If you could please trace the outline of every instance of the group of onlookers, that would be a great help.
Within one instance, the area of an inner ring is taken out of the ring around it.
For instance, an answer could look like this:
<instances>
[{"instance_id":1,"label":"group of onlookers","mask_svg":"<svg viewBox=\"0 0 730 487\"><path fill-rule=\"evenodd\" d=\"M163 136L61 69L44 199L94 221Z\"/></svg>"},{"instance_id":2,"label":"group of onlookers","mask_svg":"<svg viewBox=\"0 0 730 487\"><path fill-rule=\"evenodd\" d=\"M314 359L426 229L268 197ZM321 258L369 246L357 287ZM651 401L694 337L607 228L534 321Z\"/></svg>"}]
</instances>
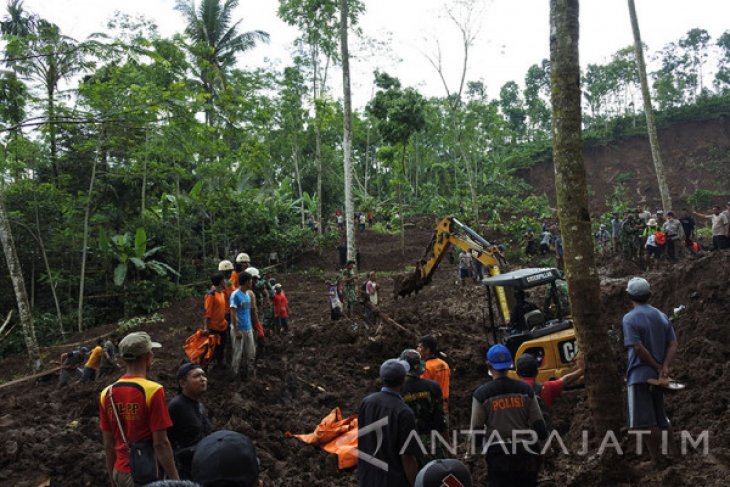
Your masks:
<instances>
[{"instance_id":1,"label":"group of onlookers","mask_svg":"<svg viewBox=\"0 0 730 487\"><path fill-rule=\"evenodd\" d=\"M653 214L647 208L624 212L622 220L615 212L611 221L611 239L614 253L621 253L626 259L636 259L644 257L654 259L666 257L673 261L683 252L689 254L696 253L699 249L696 234L696 217L711 220L712 226L713 250L730 248L730 202L723 212L719 206L714 206L712 214L701 214L684 208L681 215L676 215L672 210L665 213L659 209ZM599 247L607 248L607 244L605 227L595 234Z\"/></svg>"}]
</instances>

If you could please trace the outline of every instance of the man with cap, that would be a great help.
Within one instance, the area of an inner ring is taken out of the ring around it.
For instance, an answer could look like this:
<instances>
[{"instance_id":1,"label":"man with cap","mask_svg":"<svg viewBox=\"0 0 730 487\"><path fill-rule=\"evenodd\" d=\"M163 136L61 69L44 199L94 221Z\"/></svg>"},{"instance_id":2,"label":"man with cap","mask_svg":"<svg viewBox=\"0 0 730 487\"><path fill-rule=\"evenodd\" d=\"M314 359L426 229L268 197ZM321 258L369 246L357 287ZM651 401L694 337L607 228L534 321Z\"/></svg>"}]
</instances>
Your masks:
<instances>
[{"instance_id":1,"label":"man with cap","mask_svg":"<svg viewBox=\"0 0 730 487\"><path fill-rule=\"evenodd\" d=\"M611 238L605 224L600 224L598 230L595 235L598 250L601 255L606 255L608 252L609 245Z\"/></svg>"},{"instance_id":2,"label":"man with cap","mask_svg":"<svg viewBox=\"0 0 730 487\"><path fill-rule=\"evenodd\" d=\"M205 329L210 333L218 336L220 340L219 344L215 347L213 359L216 360L217 367L226 368L225 351L228 340L228 326L230 318L230 298L226 289L226 281L223 273L218 272L211 276L211 287L206 294L204 302L205 308Z\"/></svg>"},{"instance_id":3,"label":"man with cap","mask_svg":"<svg viewBox=\"0 0 730 487\"><path fill-rule=\"evenodd\" d=\"M473 395L471 421L472 447L486 454L486 460L490 487L505 487L518 485L522 487L537 486L538 473L541 461L539 450L538 439L543 440L547 437L546 426L534 390L525 382L509 378L507 372L514 366L511 352L503 345L495 344L487 352L488 371L493 380L477 388Z\"/></svg>"},{"instance_id":4,"label":"man with cap","mask_svg":"<svg viewBox=\"0 0 730 487\"><path fill-rule=\"evenodd\" d=\"M143 442L153 443L156 460L170 480L179 478L167 432L172 425L165 399L163 386L146 378L153 362L153 349L162 347L159 343L153 342L146 332L133 332L123 338L119 344L119 354L126 367L126 373L116 382L105 388L100 395L100 428L102 432L108 475L113 486L120 487L134 487L131 474L128 445Z\"/></svg>"},{"instance_id":5,"label":"man with cap","mask_svg":"<svg viewBox=\"0 0 730 487\"><path fill-rule=\"evenodd\" d=\"M204 438L197 446L192 463L192 479L203 487L262 487L263 483L259 480L260 466L255 447L251 439L240 433L227 430L222 430L213 433Z\"/></svg>"},{"instance_id":6,"label":"man with cap","mask_svg":"<svg viewBox=\"0 0 730 487\"><path fill-rule=\"evenodd\" d=\"M418 351L424 363L424 369L421 375L421 379L428 379L437 382L440 386L442 394L445 423L448 427L449 398L450 380L450 369L447 362L440 358L436 339L431 335L427 335L419 338L416 350Z\"/></svg>"},{"instance_id":7,"label":"man with cap","mask_svg":"<svg viewBox=\"0 0 730 487\"><path fill-rule=\"evenodd\" d=\"M660 452L661 430L672 430L664 406L664 396L661 388L647 383L652 379L669 379L669 369L676 354L677 346L677 339L671 322L665 314L648 304L651 294L650 284L644 279L636 277L629 280L626 290L634 308L623 317L624 344L628 352L627 380L628 392L628 410L629 430L649 430L651 434L644 437L652 459L656 462L660 462Z\"/></svg>"},{"instance_id":8,"label":"man with cap","mask_svg":"<svg viewBox=\"0 0 730 487\"><path fill-rule=\"evenodd\" d=\"M415 487L472 487L472 481L470 473L466 466L461 462L455 459L438 459L430 462L420 470L416 478Z\"/></svg>"},{"instance_id":9,"label":"man with cap","mask_svg":"<svg viewBox=\"0 0 730 487\"><path fill-rule=\"evenodd\" d=\"M199 441L209 434L212 428L207 410L201 401L202 396L207 390L208 382L205 372L198 363L186 363L179 368L177 375L179 394L170 401L168 408L173 425L169 430L168 434L173 450L180 477L184 479L191 479L191 472L192 456Z\"/></svg>"},{"instance_id":10,"label":"man with cap","mask_svg":"<svg viewBox=\"0 0 730 487\"><path fill-rule=\"evenodd\" d=\"M255 297L254 306L257 318L253 323L256 342L260 354L264 352L265 339L263 326L262 322L266 321L266 316L271 307L269 288L268 284L257 268L250 267L245 271L252 276L252 284L251 289Z\"/></svg>"},{"instance_id":11,"label":"man with cap","mask_svg":"<svg viewBox=\"0 0 730 487\"><path fill-rule=\"evenodd\" d=\"M380 366L380 375L383 386L380 391L369 395L360 404L358 418L358 466L357 471L359 487L413 487L418 470L417 455L420 451L418 441L413 438L417 433L414 413L403 400L401 393L409 367L408 362L395 359L388 359Z\"/></svg>"},{"instance_id":12,"label":"man with cap","mask_svg":"<svg viewBox=\"0 0 730 487\"><path fill-rule=\"evenodd\" d=\"M412 349L405 349L400 356L400 360L406 361L410 367L401 394L405 402L414 413L416 424L416 429L426 450L423 454L419 454L419 465L426 463L425 458L438 458L443 456L440 442L434 440L434 431L443 436L447 435L444 417L442 393L439 384L432 380L419 378L424 368L419 351Z\"/></svg>"}]
</instances>

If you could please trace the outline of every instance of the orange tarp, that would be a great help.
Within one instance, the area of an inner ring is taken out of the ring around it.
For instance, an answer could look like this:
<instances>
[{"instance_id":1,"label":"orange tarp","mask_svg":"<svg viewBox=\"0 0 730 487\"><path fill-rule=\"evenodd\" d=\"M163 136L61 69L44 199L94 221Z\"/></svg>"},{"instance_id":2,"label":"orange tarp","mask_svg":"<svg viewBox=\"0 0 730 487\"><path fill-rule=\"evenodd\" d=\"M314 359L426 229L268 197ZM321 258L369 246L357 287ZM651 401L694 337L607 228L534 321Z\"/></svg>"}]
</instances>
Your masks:
<instances>
[{"instance_id":1,"label":"orange tarp","mask_svg":"<svg viewBox=\"0 0 730 487\"><path fill-rule=\"evenodd\" d=\"M313 433L297 435L287 432L285 436L298 439L304 443L320 446L324 450L338 456L338 468L343 469L353 467L357 464L358 428L358 423L356 415L343 419L341 411L339 406L330 412L316 427Z\"/></svg>"}]
</instances>

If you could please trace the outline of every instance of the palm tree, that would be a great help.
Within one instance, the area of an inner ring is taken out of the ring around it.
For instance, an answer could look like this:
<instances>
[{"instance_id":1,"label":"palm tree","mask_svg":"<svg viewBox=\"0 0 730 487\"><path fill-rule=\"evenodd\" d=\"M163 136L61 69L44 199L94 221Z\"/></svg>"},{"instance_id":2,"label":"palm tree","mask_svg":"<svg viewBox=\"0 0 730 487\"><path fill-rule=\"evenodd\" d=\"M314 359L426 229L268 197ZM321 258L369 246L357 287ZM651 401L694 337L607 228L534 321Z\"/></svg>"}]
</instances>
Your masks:
<instances>
[{"instance_id":1,"label":"palm tree","mask_svg":"<svg viewBox=\"0 0 730 487\"><path fill-rule=\"evenodd\" d=\"M206 122L212 126L214 102L221 90L225 88L227 74L235 64L237 54L252 49L259 41L268 42L269 34L260 30L238 33L238 27L242 20L232 23L233 10L239 5L239 0L202 0L197 9L194 0L177 0L176 9L183 14L187 22L185 32L192 42L189 49L197 64L197 75L204 91L209 97L209 107L206 111Z\"/></svg>"},{"instance_id":2,"label":"palm tree","mask_svg":"<svg viewBox=\"0 0 730 487\"><path fill-rule=\"evenodd\" d=\"M15 36L20 37L25 36L29 36L34 28L38 17L31 15L27 15L24 9L22 0L11 0L7 6L7 15L0 23L0 32L4 35Z\"/></svg>"}]
</instances>

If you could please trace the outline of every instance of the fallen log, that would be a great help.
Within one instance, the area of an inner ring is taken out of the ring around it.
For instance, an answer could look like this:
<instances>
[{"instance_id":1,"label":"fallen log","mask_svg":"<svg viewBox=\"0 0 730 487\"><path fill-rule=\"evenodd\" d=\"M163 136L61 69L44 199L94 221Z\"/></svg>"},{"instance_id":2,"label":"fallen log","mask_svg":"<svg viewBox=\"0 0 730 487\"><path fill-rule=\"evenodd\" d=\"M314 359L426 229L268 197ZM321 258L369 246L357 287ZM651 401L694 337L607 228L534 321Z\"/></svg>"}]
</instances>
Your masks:
<instances>
[{"instance_id":1,"label":"fallen log","mask_svg":"<svg viewBox=\"0 0 730 487\"><path fill-rule=\"evenodd\" d=\"M56 372L61 369L60 365L51 369L28 376L13 380L0 385L0 390L15 385L26 382L30 380L46 376Z\"/></svg>"},{"instance_id":2,"label":"fallen log","mask_svg":"<svg viewBox=\"0 0 730 487\"><path fill-rule=\"evenodd\" d=\"M371 304L368 299L362 302L363 306L369 309L385 323L388 325L395 327L407 333L419 337L418 333L400 324L391 318L384 312L379 308Z\"/></svg>"}]
</instances>

